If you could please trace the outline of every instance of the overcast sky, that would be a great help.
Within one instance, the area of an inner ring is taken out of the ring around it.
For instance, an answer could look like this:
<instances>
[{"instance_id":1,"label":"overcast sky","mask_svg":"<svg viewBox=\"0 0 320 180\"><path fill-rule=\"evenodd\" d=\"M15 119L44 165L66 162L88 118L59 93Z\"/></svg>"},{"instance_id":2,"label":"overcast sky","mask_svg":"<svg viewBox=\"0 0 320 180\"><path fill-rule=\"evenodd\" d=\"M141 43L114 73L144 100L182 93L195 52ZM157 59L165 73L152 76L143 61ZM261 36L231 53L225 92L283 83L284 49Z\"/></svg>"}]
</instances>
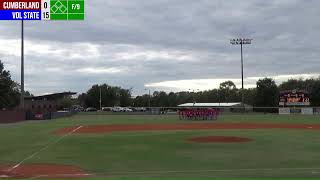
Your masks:
<instances>
[{"instance_id":1,"label":"overcast sky","mask_svg":"<svg viewBox=\"0 0 320 180\"><path fill-rule=\"evenodd\" d=\"M86 14L85 21L25 21L25 77L26 89L37 95L46 93L66 91L85 92L94 84L100 84L105 83L126 88L132 88L135 95L148 92L144 89L174 91L193 89L203 90L217 87L220 83L226 80L233 80L239 88L241 87L240 46L232 46L229 41L231 38L244 37L253 39L252 44L244 46L244 63L245 87L254 87L257 79L264 77L273 77L278 83L292 77L298 77L309 78L318 76L320 72L319 56L320 24L320 0L197 0L86 0L85 10ZM20 21L0 21L0 59L4 62L6 69L10 70L14 80L20 83Z\"/></svg>"}]
</instances>

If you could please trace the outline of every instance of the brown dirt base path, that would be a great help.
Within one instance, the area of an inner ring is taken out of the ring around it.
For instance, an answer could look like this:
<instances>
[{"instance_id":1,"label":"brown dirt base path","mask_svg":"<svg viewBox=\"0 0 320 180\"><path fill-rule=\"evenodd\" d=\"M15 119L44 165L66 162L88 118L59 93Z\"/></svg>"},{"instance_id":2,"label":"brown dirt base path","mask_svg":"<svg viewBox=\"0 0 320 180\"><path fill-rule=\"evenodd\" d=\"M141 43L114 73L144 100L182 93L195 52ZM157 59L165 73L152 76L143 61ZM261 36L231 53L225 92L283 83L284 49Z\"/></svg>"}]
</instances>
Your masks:
<instances>
[{"instance_id":1,"label":"brown dirt base path","mask_svg":"<svg viewBox=\"0 0 320 180\"><path fill-rule=\"evenodd\" d=\"M252 141L252 139L248 138L239 137L229 136L206 136L202 137L195 137L187 139L187 141L191 142L204 143L242 143Z\"/></svg>"},{"instance_id":2,"label":"brown dirt base path","mask_svg":"<svg viewBox=\"0 0 320 180\"><path fill-rule=\"evenodd\" d=\"M146 124L112 125L92 125L84 126L72 134L79 133L108 133L112 132L135 131L148 131L169 130L194 130L217 129L303 129L316 130L320 130L320 124L316 124L312 125L308 124L279 124L273 123L275 124L251 123L185 123L181 124ZM70 132L76 128L74 127L68 127L59 129L53 133L62 135Z\"/></svg>"},{"instance_id":3,"label":"brown dirt base path","mask_svg":"<svg viewBox=\"0 0 320 180\"><path fill-rule=\"evenodd\" d=\"M80 168L68 165L46 164L24 164L10 171L8 170L13 167L11 166L13 165L0 165L0 179L3 178L83 178L91 176L85 172L81 169Z\"/></svg>"}]
</instances>

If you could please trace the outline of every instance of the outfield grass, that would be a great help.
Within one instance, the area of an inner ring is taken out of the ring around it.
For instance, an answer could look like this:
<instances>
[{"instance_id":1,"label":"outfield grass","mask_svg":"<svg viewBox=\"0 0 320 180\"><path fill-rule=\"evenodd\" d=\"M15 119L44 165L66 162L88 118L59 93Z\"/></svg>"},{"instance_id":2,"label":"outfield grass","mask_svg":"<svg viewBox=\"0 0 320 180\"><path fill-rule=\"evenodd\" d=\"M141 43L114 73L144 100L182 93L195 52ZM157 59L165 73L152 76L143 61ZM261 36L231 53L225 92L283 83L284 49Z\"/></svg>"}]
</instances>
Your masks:
<instances>
[{"instance_id":1,"label":"outfield grass","mask_svg":"<svg viewBox=\"0 0 320 180\"><path fill-rule=\"evenodd\" d=\"M210 177L229 178L240 177L320 177L320 160L319 156L320 144L320 131L310 130L272 129L248 130L213 130L166 131L144 132L118 132L106 134L74 134L66 137L57 143L49 147L24 163L47 163L68 164L80 167L90 173L94 173L99 177L139 178L162 177L179 177L183 178ZM173 115L166 116L130 115L116 115L80 114L75 116L58 120L25 122L9 125L0 125L0 164L14 164L22 160L43 147L47 144L61 137L51 132L63 127L93 124L134 124L157 123L186 123ZM244 115L223 115L220 120L212 123L240 122L269 123L296 123L313 124L320 123L320 117L299 115L289 116L269 115L253 115L248 114ZM186 139L195 136L209 136L209 135L249 137L255 140L251 142L236 144L226 144L218 143L206 144L188 143ZM196 121L191 123L202 123ZM318 170L308 168L319 168Z\"/></svg>"}]
</instances>

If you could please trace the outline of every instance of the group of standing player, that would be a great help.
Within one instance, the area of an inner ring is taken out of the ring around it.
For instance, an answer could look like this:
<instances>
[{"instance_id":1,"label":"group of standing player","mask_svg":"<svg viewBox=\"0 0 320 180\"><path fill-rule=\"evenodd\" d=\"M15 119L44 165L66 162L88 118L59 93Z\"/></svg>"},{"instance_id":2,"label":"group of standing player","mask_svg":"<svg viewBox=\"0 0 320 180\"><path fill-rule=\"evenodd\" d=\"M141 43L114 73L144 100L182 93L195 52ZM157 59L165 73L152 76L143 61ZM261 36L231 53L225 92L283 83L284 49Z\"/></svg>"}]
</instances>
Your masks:
<instances>
[{"instance_id":1,"label":"group of standing player","mask_svg":"<svg viewBox=\"0 0 320 180\"><path fill-rule=\"evenodd\" d=\"M186 109L181 109L178 111L179 117L179 119L194 120L217 120L219 113L219 109L207 108L190 108Z\"/></svg>"}]
</instances>

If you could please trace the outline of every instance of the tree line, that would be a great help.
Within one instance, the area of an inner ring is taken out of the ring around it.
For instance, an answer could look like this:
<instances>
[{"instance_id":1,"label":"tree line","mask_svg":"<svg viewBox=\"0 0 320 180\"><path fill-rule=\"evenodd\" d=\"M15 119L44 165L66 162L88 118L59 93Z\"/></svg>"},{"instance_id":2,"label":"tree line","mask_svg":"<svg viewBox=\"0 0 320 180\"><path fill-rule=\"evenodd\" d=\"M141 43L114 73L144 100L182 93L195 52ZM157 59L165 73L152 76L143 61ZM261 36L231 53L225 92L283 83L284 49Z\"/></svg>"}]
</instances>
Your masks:
<instances>
[{"instance_id":1,"label":"tree line","mask_svg":"<svg viewBox=\"0 0 320 180\"><path fill-rule=\"evenodd\" d=\"M241 102L242 96L242 92L244 97L244 103L250 105L257 107L277 107L279 100L279 91L298 89L296 90L306 90L310 96L312 106L320 106L320 77L316 78L304 79L290 79L277 85L274 80L270 78L266 78L258 80L255 88L250 88L242 90L236 87L236 85L231 81L227 81L220 84L219 88L204 91L194 92L183 91L179 92L172 92L154 91L150 96L148 94L132 97L132 89L125 89L117 86L113 86L106 84L98 85L94 85L85 93L80 94L76 99L65 99L61 104L67 107L76 104L82 105L84 107L94 107L98 109L100 108L100 96L101 98L101 106L104 107L120 106L145 107L151 106L156 107L175 107L180 104L194 102L208 103L231 102ZM17 107L19 105L20 95L20 87L18 83L14 82L11 78L10 72L4 69L4 64L0 61L0 109ZM25 96L32 96L32 94L26 91Z\"/></svg>"},{"instance_id":2,"label":"tree line","mask_svg":"<svg viewBox=\"0 0 320 180\"><path fill-rule=\"evenodd\" d=\"M231 81L227 81L220 84L219 88L204 91L194 92L185 91L177 92L154 91L150 96L146 94L134 97L131 97L131 89L123 89L120 87L114 87L106 84L100 85L95 85L90 88L87 93L80 94L77 100L85 107L93 107L100 108L100 88L101 90L101 106L104 107L121 106L144 107L148 107L150 102L150 107L175 107L180 104L193 102L210 103L235 102L242 102L242 92L244 97L244 103L256 107L278 107L279 101L279 95L280 91L291 90L297 89L298 90L306 90L310 96L312 106L320 106L320 77L318 78L302 80L304 79L290 79L278 85L275 82L272 78L266 78L258 80L255 88L250 88L242 90L236 87L236 85Z\"/></svg>"}]
</instances>

